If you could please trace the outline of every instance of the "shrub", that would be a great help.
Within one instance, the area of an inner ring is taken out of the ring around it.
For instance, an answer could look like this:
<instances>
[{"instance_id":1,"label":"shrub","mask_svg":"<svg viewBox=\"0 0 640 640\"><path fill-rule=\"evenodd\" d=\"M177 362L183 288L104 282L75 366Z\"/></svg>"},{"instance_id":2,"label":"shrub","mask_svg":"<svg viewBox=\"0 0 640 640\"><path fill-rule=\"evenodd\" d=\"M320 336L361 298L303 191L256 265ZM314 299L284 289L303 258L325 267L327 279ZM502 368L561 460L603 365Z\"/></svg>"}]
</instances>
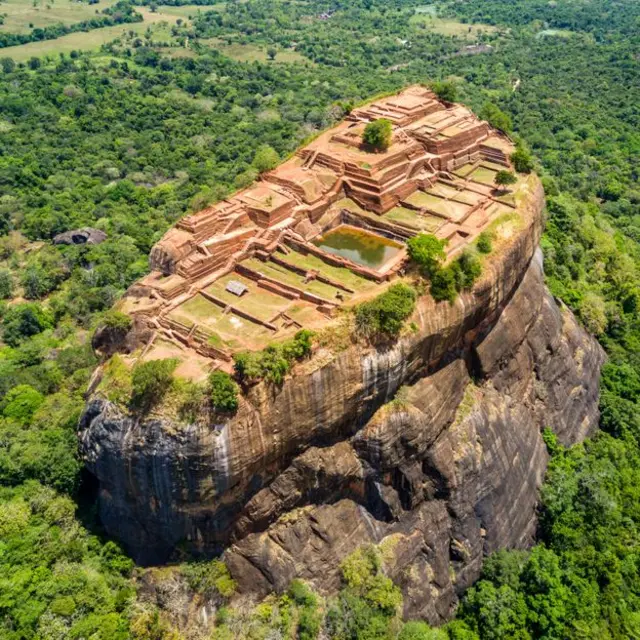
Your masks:
<instances>
[{"instance_id":1,"label":"shrub","mask_svg":"<svg viewBox=\"0 0 640 640\"><path fill-rule=\"evenodd\" d=\"M307 584L298 579L293 579L289 586L288 593L289 595L295 603L301 606L315 606L317 602L317 598Z\"/></svg>"},{"instance_id":2,"label":"shrub","mask_svg":"<svg viewBox=\"0 0 640 640\"><path fill-rule=\"evenodd\" d=\"M464 251L456 261L459 266L461 274L460 284L462 289L470 289L482 273L482 267L476 255L475 255L469 251Z\"/></svg>"},{"instance_id":3,"label":"shrub","mask_svg":"<svg viewBox=\"0 0 640 640\"><path fill-rule=\"evenodd\" d=\"M357 332L366 337L386 336L393 337L399 334L406 319L413 313L417 296L415 289L405 284L399 283L392 286L385 292L370 301L364 302L355 308Z\"/></svg>"},{"instance_id":4,"label":"shrub","mask_svg":"<svg viewBox=\"0 0 640 640\"><path fill-rule=\"evenodd\" d=\"M371 545L365 545L346 557L341 566L343 577L350 591L356 595L366 600L369 605L382 612L387 616L393 616L402 603L402 596L400 591L389 578L382 573L382 562L379 550Z\"/></svg>"},{"instance_id":5,"label":"shrub","mask_svg":"<svg viewBox=\"0 0 640 640\"><path fill-rule=\"evenodd\" d=\"M431 234L419 234L407 240L407 247L409 256L420 268L424 275L431 277L445 260L446 256L445 248L447 244L447 240L441 240Z\"/></svg>"},{"instance_id":6,"label":"shrub","mask_svg":"<svg viewBox=\"0 0 640 640\"><path fill-rule=\"evenodd\" d=\"M452 265L440 269L434 273L431 279L431 283L430 292L433 298L438 302L447 300L451 303L455 302L458 293L457 274L457 269Z\"/></svg>"},{"instance_id":7,"label":"shrub","mask_svg":"<svg viewBox=\"0 0 640 640\"><path fill-rule=\"evenodd\" d=\"M126 406L131 399L132 393L132 375L130 369L121 357L117 354L108 360L104 366L102 378L98 389L109 401L122 406Z\"/></svg>"},{"instance_id":8,"label":"shrub","mask_svg":"<svg viewBox=\"0 0 640 640\"><path fill-rule=\"evenodd\" d=\"M126 332L132 327L132 320L130 316L121 312L114 310L110 310L103 315L102 320L102 324L110 329Z\"/></svg>"},{"instance_id":9,"label":"shrub","mask_svg":"<svg viewBox=\"0 0 640 640\"><path fill-rule=\"evenodd\" d=\"M496 185L500 187L505 187L517 183L517 177L510 171L506 170L502 170L497 172L494 180Z\"/></svg>"},{"instance_id":10,"label":"shrub","mask_svg":"<svg viewBox=\"0 0 640 640\"><path fill-rule=\"evenodd\" d=\"M433 298L438 302L447 300L451 303L455 302L459 292L463 290L470 289L481 274L482 268L480 263L476 256L470 252L464 251L459 258L447 266L439 269L431 276L431 283L430 292Z\"/></svg>"},{"instance_id":11,"label":"shrub","mask_svg":"<svg viewBox=\"0 0 640 640\"><path fill-rule=\"evenodd\" d=\"M26 383L15 387L8 392L3 401L3 416L14 420L23 425L30 424L34 414L44 401L44 395Z\"/></svg>"},{"instance_id":12,"label":"shrub","mask_svg":"<svg viewBox=\"0 0 640 640\"><path fill-rule=\"evenodd\" d=\"M278 153L269 145L261 145L257 150L253 160L253 165L260 174L271 170L277 167L280 161Z\"/></svg>"},{"instance_id":13,"label":"shrub","mask_svg":"<svg viewBox=\"0 0 640 640\"><path fill-rule=\"evenodd\" d=\"M277 384L282 384L286 375L289 371L291 362L285 355L285 351L282 345L268 345L262 352L260 362L263 377L268 381Z\"/></svg>"},{"instance_id":14,"label":"shrub","mask_svg":"<svg viewBox=\"0 0 640 640\"><path fill-rule=\"evenodd\" d=\"M249 187L257 178L259 174L257 168L252 167L238 174L234 179L234 186L238 189L243 189Z\"/></svg>"},{"instance_id":15,"label":"shrub","mask_svg":"<svg viewBox=\"0 0 640 640\"><path fill-rule=\"evenodd\" d=\"M215 592L226 598L230 597L235 591L237 586L235 582L232 578L226 565L223 560L214 560L207 562L198 562L187 564L181 566L181 572L185 577L191 588L198 593L206 595Z\"/></svg>"},{"instance_id":16,"label":"shrub","mask_svg":"<svg viewBox=\"0 0 640 640\"><path fill-rule=\"evenodd\" d=\"M148 410L162 399L173 383L173 372L179 362L175 359L165 359L163 360L152 360L135 365L132 372L132 403L134 407L144 410Z\"/></svg>"},{"instance_id":17,"label":"shrub","mask_svg":"<svg viewBox=\"0 0 640 640\"><path fill-rule=\"evenodd\" d=\"M72 597L68 596L61 596L54 599L50 605L50 609L53 614L65 617L71 617L77 608Z\"/></svg>"},{"instance_id":18,"label":"shrub","mask_svg":"<svg viewBox=\"0 0 640 640\"><path fill-rule=\"evenodd\" d=\"M8 269L0 269L0 299L8 299L12 298L14 289L14 282L11 273Z\"/></svg>"},{"instance_id":19,"label":"shrub","mask_svg":"<svg viewBox=\"0 0 640 640\"><path fill-rule=\"evenodd\" d=\"M492 246L493 238L489 232L484 231L478 236L477 243L477 248L480 253L487 254L491 253L493 249L493 244Z\"/></svg>"},{"instance_id":20,"label":"shrub","mask_svg":"<svg viewBox=\"0 0 640 640\"><path fill-rule=\"evenodd\" d=\"M507 133L511 131L512 127L512 121L510 115L504 112L493 103L486 102L479 114L480 117L488 122L493 127Z\"/></svg>"},{"instance_id":21,"label":"shrub","mask_svg":"<svg viewBox=\"0 0 640 640\"><path fill-rule=\"evenodd\" d=\"M389 148L392 138L392 125L389 120L382 118L367 124L363 133L362 139L365 144L378 151L383 151Z\"/></svg>"},{"instance_id":22,"label":"shrub","mask_svg":"<svg viewBox=\"0 0 640 640\"><path fill-rule=\"evenodd\" d=\"M439 629L431 629L425 622L419 621L410 621L404 625L398 637L398 640L449 640L449 635L445 630Z\"/></svg>"},{"instance_id":23,"label":"shrub","mask_svg":"<svg viewBox=\"0 0 640 640\"><path fill-rule=\"evenodd\" d=\"M211 401L215 410L223 412L233 412L237 410L238 406L238 387L229 374L222 371L215 371L209 375L209 388Z\"/></svg>"},{"instance_id":24,"label":"shrub","mask_svg":"<svg viewBox=\"0 0 640 640\"><path fill-rule=\"evenodd\" d=\"M510 156L515 169L519 173L530 173L534 167L533 158L530 152L522 145L517 145L515 152Z\"/></svg>"},{"instance_id":25,"label":"shrub","mask_svg":"<svg viewBox=\"0 0 640 640\"><path fill-rule=\"evenodd\" d=\"M277 344L268 346L261 352L254 353L250 352L241 352L234 355L234 370L239 380L244 383L251 383L263 378L268 381L277 384L281 384L295 361L306 357L311 353L313 332L304 329L297 332L293 339Z\"/></svg>"},{"instance_id":26,"label":"shrub","mask_svg":"<svg viewBox=\"0 0 640 640\"><path fill-rule=\"evenodd\" d=\"M3 340L9 345L15 347L24 339L42 332L46 329L52 328L54 323L52 313L45 309L38 303L23 303L9 307L6 312L2 321L3 335Z\"/></svg>"},{"instance_id":27,"label":"shrub","mask_svg":"<svg viewBox=\"0 0 640 640\"><path fill-rule=\"evenodd\" d=\"M238 379L242 382L248 382L262 378L262 370L260 360L260 354L249 352L240 352L235 354L234 355L234 371Z\"/></svg>"},{"instance_id":28,"label":"shrub","mask_svg":"<svg viewBox=\"0 0 640 640\"><path fill-rule=\"evenodd\" d=\"M436 94L439 99L449 102L455 102L458 91L456 84L451 81L438 81L431 84L432 91Z\"/></svg>"}]
</instances>

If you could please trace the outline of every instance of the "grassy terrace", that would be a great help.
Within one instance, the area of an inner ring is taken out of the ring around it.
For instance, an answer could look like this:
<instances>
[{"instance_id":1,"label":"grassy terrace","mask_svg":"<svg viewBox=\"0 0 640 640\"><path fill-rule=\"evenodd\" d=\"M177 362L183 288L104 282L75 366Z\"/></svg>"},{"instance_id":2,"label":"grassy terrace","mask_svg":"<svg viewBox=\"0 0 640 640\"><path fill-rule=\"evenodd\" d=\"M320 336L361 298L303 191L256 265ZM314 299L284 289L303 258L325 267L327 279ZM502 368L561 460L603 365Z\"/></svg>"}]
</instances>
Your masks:
<instances>
[{"instance_id":1,"label":"grassy terrace","mask_svg":"<svg viewBox=\"0 0 640 640\"><path fill-rule=\"evenodd\" d=\"M231 273L221 278L205 290L218 299L263 321L269 321L288 305L288 299L261 288L254 282L235 273ZM228 281L238 281L247 287L248 291L240 297L225 290Z\"/></svg>"},{"instance_id":2,"label":"grassy terrace","mask_svg":"<svg viewBox=\"0 0 640 640\"><path fill-rule=\"evenodd\" d=\"M483 166L480 166L473 171L468 177L472 180L488 185L493 185L497 171L488 168Z\"/></svg>"},{"instance_id":3,"label":"grassy terrace","mask_svg":"<svg viewBox=\"0 0 640 640\"><path fill-rule=\"evenodd\" d=\"M431 193L421 191L417 191L406 198L406 202L417 207L426 208L442 215L453 221L455 221L463 217L469 209L469 205L457 202L445 200Z\"/></svg>"},{"instance_id":4,"label":"grassy terrace","mask_svg":"<svg viewBox=\"0 0 640 640\"><path fill-rule=\"evenodd\" d=\"M315 270L326 277L341 283L345 286L353 290L357 293L373 289L377 286L377 284L353 273L349 270L345 268L337 267L327 264L317 257L313 255L304 255L298 252L291 251L287 254L277 254L280 259L294 266L307 270Z\"/></svg>"},{"instance_id":5,"label":"grassy terrace","mask_svg":"<svg viewBox=\"0 0 640 640\"><path fill-rule=\"evenodd\" d=\"M188 326L192 326L196 323L204 327L204 329L215 333L223 345L227 346L232 349L240 349L244 348L261 349L269 343L273 335L271 331L261 325L240 317L232 313L224 313L222 308L206 299L202 295L198 294L168 314L170 319L174 319Z\"/></svg>"},{"instance_id":6,"label":"grassy terrace","mask_svg":"<svg viewBox=\"0 0 640 640\"><path fill-rule=\"evenodd\" d=\"M441 218L427 214L419 214L414 210L401 206L397 206L392 209L382 216L382 219L408 227L412 228L419 232L434 233L444 222Z\"/></svg>"},{"instance_id":7,"label":"grassy terrace","mask_svg":"<svg viewBox=\"0 0 640 640\"><path fill-rule=\"evenodd\" d=\"M340 290L330 285L315 280L305 283L303 276L287 269L273 262L264 262L257 259L253 258L243 261L242 264L253 270L261 273L268 277L278 281L319 296L330 301L335 300L337 294ZM283 257L280 253L278 257Z\"/></svg>"}]
</instances>

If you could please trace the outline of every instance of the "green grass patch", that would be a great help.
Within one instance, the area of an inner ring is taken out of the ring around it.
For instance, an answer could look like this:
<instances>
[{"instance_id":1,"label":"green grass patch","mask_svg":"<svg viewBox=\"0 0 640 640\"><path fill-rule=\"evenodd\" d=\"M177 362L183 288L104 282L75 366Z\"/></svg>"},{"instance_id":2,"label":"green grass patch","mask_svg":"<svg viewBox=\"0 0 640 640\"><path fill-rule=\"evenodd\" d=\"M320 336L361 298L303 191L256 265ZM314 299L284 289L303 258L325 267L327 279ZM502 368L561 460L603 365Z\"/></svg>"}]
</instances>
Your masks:
<instances>
[{"instance_id":1,"label":"green grass patch","mask_svg":"<svg viewBox=\"0 0 640 640\"><path fill-rule=\"evenodd\" d=\"M312 64L310 60L296 51L291 49L278 49L275 60L271 61L267 53L268 47L265 45L253 44L246 44L234 42L229 42L219 38L199 39L199 43L218 51L222 54L228 57L241 62L250 62L297 63L307 63Z\"/></svg>"},{"instance_id":2,"label":"green grass patch","mask_svg":"<svg viewBox=\"0 0 640 640\"><path fill-rule=\"evenodd\" d=\"M383 216L383 219L393 223L397 223L404 226L410 227L419 231L423 231L431 233L438 229L443 223L442 219L435 216L425 215L418 214L416 211L400 206L393 208Z\"/></svg>"},{"instance_id":3,"label":"green grass patch","mask_svg":"<svg viewBox=\"0 0 640 640\"><path fill-rule=\"evenodd\" d=\"M462 37L468 39L476 39L481 33L493 33L498 31L497 27L486 24L467 24L451 19L439 18L429 13L417 13L410 18L410 24L427 29L436 33L448 36Z\"/></svg>"},{"instance_id":4,"label":"green grass patch","mask_svg":"<svg viewBox=\"0 0 640 640\"><path fill-rule=\"evenodd\" d=\"M111 26L84 32L78 32L66 35L56 39L34 42L16 46L3 48L0 53L0 57L11 57L17 62L23 62L32 57L56 56L62 53L68 54L72 51L90 51L99 49L102 45L127 36L131 32L138 35L144 34L150 26L154 35L164 41L171 40L170 25L174 24L179 16L152 12L146 7L136 7L136 11L144 16L143 22L131 23ZM0 13L5 5L0 3ZM104 7L101 3L98 7Z\"/></svg>"},{"instance_id":5,"label":"green grass patch","mask_svg":"<svg viewBox=\"0 0 640 640\"><path fill-rule=\"evenodd\" d=\"M324 262L319 258L310 254L304 255L301 253L293 251L287 254L279 254L279 258L292 265L308 270L316 270L321 274L328 278L334 280L355 291L363 291L369 289L375 288L376 284L355 274L346 268L332 266Z\"/></svg>"},{"instance_id":6,"label":"green grass patch","mask_svg":"<svg viewBox=\"0 0 640 640\"><path fill-rule=\"evenodd\" d=\"M470 179L483 184L490 185L494 185L495 178L497 171L481 166L480 166L471 173L469 177Z\"/></svg>"},{"instance_id":7,"label":"green grass patch","mask_svg":"<svg viewBox=\"0 0 640 640\"><path fill-rule=\"evenodd\" d=\"M117 0L100 0L99 4L91 5L86 2L79 2L75 0L17 0L3 0L0 4L0 14L4 15L4 22L0 27L1 32L22 34L29 33L35 28L42 28L60 24L68 25L92 19L100 15L103 10L115 4Z\"/></svg>"}]
</instances>

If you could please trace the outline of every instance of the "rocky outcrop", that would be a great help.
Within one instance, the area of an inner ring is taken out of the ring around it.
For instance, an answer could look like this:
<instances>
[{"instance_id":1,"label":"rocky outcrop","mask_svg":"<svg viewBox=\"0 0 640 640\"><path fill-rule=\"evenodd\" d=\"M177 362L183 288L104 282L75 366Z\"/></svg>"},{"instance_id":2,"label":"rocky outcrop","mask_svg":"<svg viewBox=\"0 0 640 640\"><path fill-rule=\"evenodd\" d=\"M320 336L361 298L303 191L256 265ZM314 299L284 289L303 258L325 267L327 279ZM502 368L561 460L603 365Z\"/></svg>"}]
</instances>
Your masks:
<instances>
[{"instance_id":1,"label":"rocky outcrop","mask_svg":"<svg viewBox=\"0 0 640 640\"><path fill-rule=\"evenodd\" d=\"M301 364L280 388L260 383L248 392L235 416L221 424L178 424L159 417L142 420L125 414L101 397L91 398L80 425L81 449L89 469L100 481L100 516L109 533L122 540L140 563L155 563L167 559L176 544L207 555L225 550L225 558L242 591L259 594L286 587L293 576L302 576L326 593L337 587L339 560L367 541L382 545L388 571L403 588L407 616L421 616L435 623L448 618L460 592L478 577L484 555L500 547L524 547L533 539L537 493L548 460L540 430L549 425L566 445L581 440L596 427L599 368L604 357L597 343L583 332L569 312L560 309L544 288L540 259L532 260L541 231L542 191L538 188L523 208L523 225L503 252L490 263L480 283L452 305L421 297L414 318L415 328L392 346L365 349L359 344L335 354L321 349L310 362Z\"/></svg>"},{"instance_id":2,"label":"rocky outcrop","mask_svg":"<svg viewBox=\"0 0 640 640\"><path fill-rule=\"evenodd\" d=\"M101 230L89 227L85 227L68 231L57 235L53 237L53 244L60 245L75 245L88 244L93 245L103 243L107 238L107 234Z\"/></svg>"},{"instance_id":3,"label":"rocky outcrop","mask_svg":"<svg viewBox=\"0 0 640 640\"><path fill-rule=\"evenodd\" d=\"M331 592L339 583L339 560L363 543L381 544L388 572L405 592L405 615L440 623L450 617L459 594L478 578L484 556L500 548L524 548L534 540L537 490L543 479L548 457L541 433L544 427L551 427L566 445L582 440L597 424L598 372L604 356L599 346L581 330L570 313L559 308L544 288L540 265L536 260L490 332L466 352L401 392L399 398L383 407L348 441L321 451L325 459L332 459L332 468L348 467L353 474L344 476L343 496L351 495L332 504L308 507L309 501L298 501L299 510L281 518L264 531L246 536L227 551L226 560L242 589L260 593L283 589L296 575L311 581L320 591ZM270 486L295 476L298 480L289 487L288 496L304 496L314 482L292 470L302 464L298 458ZM271 507L273 518L262 510L260 525L281 515L280 503L268 500L269 487L249 501ZM354 455L361 463L361 473L355 472ZM310 449L301 458L319 456Z\"/></svg>"}]
</instances>

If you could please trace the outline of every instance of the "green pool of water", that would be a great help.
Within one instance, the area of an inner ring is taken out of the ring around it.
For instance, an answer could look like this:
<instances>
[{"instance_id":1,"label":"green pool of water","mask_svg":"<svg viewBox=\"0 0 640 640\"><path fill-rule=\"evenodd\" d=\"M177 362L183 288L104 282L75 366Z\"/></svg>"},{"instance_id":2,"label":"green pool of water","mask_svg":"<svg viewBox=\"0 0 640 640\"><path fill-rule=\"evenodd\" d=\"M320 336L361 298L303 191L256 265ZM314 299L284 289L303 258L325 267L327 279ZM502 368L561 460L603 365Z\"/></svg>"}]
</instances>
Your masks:
<instances>
[{"instance_id":1,"label":"green pool of water","mask_svg":"<svg viewBox=\"0 0 640 640\"><path fill-rule=\"evenodd\" d=\"M381 236L350 227L339 227L330 231L313 242L314 245L329 253L346 258L356 263L373 269L377 269L400 252L402 248L400 244Z\"/></svg>"}]
</instances>

